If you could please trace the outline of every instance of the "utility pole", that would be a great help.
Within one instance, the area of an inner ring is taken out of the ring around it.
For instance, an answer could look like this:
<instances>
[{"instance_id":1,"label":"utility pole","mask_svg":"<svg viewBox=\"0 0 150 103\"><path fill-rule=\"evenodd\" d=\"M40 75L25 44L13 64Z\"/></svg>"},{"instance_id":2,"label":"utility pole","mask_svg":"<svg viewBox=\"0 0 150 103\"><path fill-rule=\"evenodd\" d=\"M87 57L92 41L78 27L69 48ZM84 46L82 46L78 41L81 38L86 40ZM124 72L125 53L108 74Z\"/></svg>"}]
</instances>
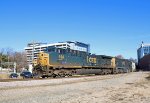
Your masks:
<instances>
[{"instance_id":1,"label":"utility pole","mask_svg":"<svg viewBox=\"0 0 150 103\"><path fill-rule=\"evenodd\" d=\"M35 42L33 40L33 44L31 45L33 45L32 56L32 63L33 65L34 57L34 52L35 46Z\"/></svg>"},{"instance_id":2,"label":"utility pole","mask_svg":"<svg viewBox=\"0 0 150 103\"><path fill-rule=\"evenodd\" d=\"M10 48L7 49L7 53L8 65L8 69L10 68L10 64L9 61L10 63L10 59L11 49Z\"/></svg>"},{"instance_id":3,"label":"utility pole","mask_svg":"<svg viewBox=\"0 0 150 103\"><path fill-rule=\"evenodd\" d=\"M10 68L9 59L9 52L8 55L8 70Z\"/></svg>"},{"instance_id":4,"label":"utility pole","mask_svg":"<svg viewBox=\"0 0 150 103\"><path fill-rule=\"evenodd\" d=\"M30 65L29 63L29 70L32 74L33 66L34 56L35 46L35 42L33 40L32 44L33 48L32 49L32 61Z\"/></svg>"},{"instance_id":5,"label":"utility pole","mask_svg":"<svg viewBox=\"0 0 150 103\"><path fill-rule=\"evenodd\" d=\"M14 73L16 73L16 62L13 63L14 67Z\"/></svg>"}]
</instances>

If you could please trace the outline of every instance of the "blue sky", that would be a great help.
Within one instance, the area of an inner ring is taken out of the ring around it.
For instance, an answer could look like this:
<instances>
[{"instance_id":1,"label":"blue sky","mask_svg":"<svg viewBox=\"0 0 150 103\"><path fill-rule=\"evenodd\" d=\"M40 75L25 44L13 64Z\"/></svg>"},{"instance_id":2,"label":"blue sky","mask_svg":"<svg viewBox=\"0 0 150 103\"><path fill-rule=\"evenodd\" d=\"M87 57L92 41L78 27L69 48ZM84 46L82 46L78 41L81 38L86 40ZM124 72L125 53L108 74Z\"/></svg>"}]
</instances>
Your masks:
<instances>
[{"instance_id":1,"label":"blue sky","mask_svg":"<svg viewBox=\"0 0 150 103\"><path fill-rule=\"evenodd\" d=\"M137 56L136 51L140 43L143 41L146 43L150 43L149 39L150 37L150 0L0 0L0 48L10 47L18 51L22 51L29 41L30 42L34 41L41 42L51 43L70 40L83 42L91 44L91 53L110 55L115 56L121 53L126 59L131 57L136 58Z\"/></svg>"}]
</instances>

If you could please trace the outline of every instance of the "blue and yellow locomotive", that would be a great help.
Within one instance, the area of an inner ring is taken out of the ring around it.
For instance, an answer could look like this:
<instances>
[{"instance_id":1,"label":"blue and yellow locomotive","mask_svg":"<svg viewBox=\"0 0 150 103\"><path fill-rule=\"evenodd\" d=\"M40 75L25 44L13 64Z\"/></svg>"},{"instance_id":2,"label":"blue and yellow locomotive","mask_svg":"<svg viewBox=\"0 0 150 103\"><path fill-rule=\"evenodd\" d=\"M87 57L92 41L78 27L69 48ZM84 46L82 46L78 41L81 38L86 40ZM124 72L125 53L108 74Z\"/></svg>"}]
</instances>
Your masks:
<instances>
[{"instance_id":1,"label":"blue and yellow locomotive","mask_svg":"<svg viewBox=\"0 0 150 103\"><path fill-rule=\"evenodd\" d=\"M38 59L34 62L34 66L33 73L37 74L40 77L60 77L67 76L78 75L95 74L95 75L102 74L112 74L121 73L130 72L132 68L132 63L129 61L125 59L119 59L114 57L102 55L98 55L90 54L91 53L76 50L72 50L68 48L60 48L52 46L50 46L43 52L42 52L38 55Z\"/></svg>"}]
</instances>

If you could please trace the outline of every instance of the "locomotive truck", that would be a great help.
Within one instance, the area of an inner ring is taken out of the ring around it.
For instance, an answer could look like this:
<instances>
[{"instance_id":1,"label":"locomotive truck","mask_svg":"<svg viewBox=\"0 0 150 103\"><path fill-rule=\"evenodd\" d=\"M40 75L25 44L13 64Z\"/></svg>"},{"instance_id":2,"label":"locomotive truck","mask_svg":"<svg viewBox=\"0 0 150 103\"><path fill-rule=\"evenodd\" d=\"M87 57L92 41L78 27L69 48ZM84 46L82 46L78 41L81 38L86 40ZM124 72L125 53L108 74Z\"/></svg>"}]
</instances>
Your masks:
<instances>
[{"instance_id":1,"label":"locomotive truck","mask_svg":"<svg viewBox=\"0 0 150 103\"><path fill-rule=\"evenodd\" d=\"M39 77L62 77L76 75L81 75L92 74L99 75L103 74L104 75L109 74L126 73L132 71L132 62L128 60L124 59L120 59L115 57L103 55L97 55L86 52L75 50L74 50L67 48L60 48L52 46L49 46L44 52L40 52L36 61L34 61L34 66L33 73L37 75Z\"/></svg>"}]
</instances>

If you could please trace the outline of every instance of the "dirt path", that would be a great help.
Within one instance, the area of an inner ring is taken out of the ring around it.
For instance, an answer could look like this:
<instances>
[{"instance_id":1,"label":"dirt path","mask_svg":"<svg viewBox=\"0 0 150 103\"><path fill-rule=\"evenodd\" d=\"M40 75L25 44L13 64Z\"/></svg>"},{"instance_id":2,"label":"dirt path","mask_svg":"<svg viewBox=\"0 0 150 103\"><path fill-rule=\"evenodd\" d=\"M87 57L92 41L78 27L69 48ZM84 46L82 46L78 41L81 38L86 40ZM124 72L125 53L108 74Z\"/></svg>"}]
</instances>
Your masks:
<instances>
[{"instance_id":1,"label":"dirt path","mask_svg":"<svg viewBox=\"0 0 150 103\"><path fill-rule=\"evenodd\" d=\"M0 82L0 103L150 103L150 80L145 79L148 75L148 73L146 72L136 72L138 73L133 73L117 75L101 76L92 77L74 78L70 78L51 80L44 80L26 81L12 82L4 83Z\"/></svg>"}]
</instances>

